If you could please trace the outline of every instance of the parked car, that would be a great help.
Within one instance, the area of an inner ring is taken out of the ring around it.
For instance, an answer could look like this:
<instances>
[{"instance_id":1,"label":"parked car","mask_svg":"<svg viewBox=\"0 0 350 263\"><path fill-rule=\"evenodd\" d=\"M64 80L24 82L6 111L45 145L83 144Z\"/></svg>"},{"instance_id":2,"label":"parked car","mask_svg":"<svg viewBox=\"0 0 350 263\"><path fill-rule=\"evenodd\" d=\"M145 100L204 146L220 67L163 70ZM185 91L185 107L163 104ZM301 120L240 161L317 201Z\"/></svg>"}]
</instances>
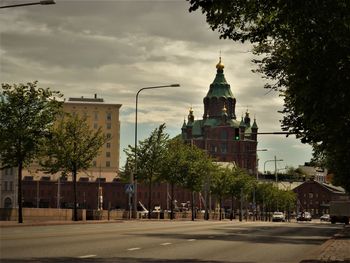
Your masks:
<instances>
[{"instance_id":1,"label":"parked car","mask_svg":"<svg viewBox=\"0 0 350 263\"><path fill-rule=\"evenodd\" d=\"M324 214L320 217L320 221L323 221L330 222L331 218L330 220L330 215L328 214Z\"/></svg>"},{"instance_id":2,"label":"parked car","mask_svg":"<svg viewBox=\"0 0 350 263\"><path fill-rule=\"evenodd\" d=\"M311 221L312 219L311 214L308 212L301 212L303 213L299 213L297 217L297 221Z\"/></svg>"},{"instance_id":3,"label":"parked car","mask_svg":"<svg viewBox=\"0 0 350 263\"><path fill-rule=\"evenodd\" d=\"M275 222L285 222L285 216L283 212L274 212L272 216L272 221Z\"/></svg>"}]
</instances>

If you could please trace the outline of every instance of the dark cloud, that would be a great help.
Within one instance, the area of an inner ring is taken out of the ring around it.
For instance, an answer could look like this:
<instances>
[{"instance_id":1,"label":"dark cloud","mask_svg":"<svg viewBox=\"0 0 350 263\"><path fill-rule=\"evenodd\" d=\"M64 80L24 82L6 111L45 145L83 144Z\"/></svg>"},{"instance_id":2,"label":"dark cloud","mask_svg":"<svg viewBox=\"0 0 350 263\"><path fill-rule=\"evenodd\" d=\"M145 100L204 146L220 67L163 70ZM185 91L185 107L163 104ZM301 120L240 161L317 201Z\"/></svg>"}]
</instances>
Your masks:
<instances>
[{"instance_id":1,"label":"dark cloud","mask_svg":"<svg viewBox=\"0 0 350 263\"><path fill-rule=\"evenodd\" d=\"M277 94L270 93L265 96L264 79L250 71L256 67L251 61L253 57L248 44L244 45L227 40L220 40L217 33L211 30L200 12L188 13L188 2L180 0L159 1L143 0L136 1L56 0L56 5L3 9L0 18L0 64L1 82L15 83L39 80L40 85L63 91L65 97L92 96L96 93L108 102L123 104L121 112L122 128L122 148L130 142L130 130L133 126L135 94L142 87L175 83L181 83L180 88L143 93L140 102L140 138L145 137L155 127L165 121L168 127L168 132L173 136L179 133L184 118L188 113L188 107L193 107L196 119L203 116L203 99L215 77L216 71L215 67L221 49L226 79L230 83L232 91L237 100L236 116L240 116L248 108L252 118L256 116L260 130L269 131L279 129L279 120L283 117L276 111L281 109L283 103ZM300 162L296 155L301 156L297 151L310 152L301 146L296 139L281 142L280 146L269 139L262 139L261 143L267 148L273 148L282 152L287 147L293 148L289 157L291 163ZM3 5L14 1L1 1Z\"/></svg>"}]
</instances>

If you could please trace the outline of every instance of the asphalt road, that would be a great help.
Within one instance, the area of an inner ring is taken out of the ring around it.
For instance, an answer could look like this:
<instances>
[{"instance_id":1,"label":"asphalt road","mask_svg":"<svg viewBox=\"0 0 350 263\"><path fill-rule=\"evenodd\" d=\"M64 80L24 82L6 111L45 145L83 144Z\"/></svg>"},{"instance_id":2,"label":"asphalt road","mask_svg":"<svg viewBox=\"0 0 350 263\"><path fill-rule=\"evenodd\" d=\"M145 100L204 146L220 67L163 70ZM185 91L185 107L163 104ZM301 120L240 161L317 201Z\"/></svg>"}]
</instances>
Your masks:
<instances>
[{"instance_id":1,"label":"asphalt road","mask_svg":"<svg viewBox=\"0 0 350 263\"><path fill-rule=\"evenodd\" d=\"M104 224L84 224L64 225L13 227L2 228L0 242L1 262L246 262L299 262L310 257L320 246L324 242L339 230L341 226L337 225L314 223L270 223L260 222L200 221L140 221L136 222L110 223Z\"/></svg>"}]
</instances>

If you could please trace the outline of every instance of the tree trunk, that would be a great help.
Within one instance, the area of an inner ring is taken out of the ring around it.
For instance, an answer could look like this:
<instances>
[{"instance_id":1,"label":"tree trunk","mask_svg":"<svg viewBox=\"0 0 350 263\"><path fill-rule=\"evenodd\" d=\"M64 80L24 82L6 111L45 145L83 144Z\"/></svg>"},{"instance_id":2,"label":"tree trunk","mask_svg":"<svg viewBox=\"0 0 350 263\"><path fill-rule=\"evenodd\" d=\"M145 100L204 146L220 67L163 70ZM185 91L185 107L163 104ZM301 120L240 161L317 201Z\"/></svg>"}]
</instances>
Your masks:
<instances>
[{"instance_id":1,"label":"tree trunk","mask_svg":"<svg viewBox=\"0 0 350 263\"><path fill-rule=\"evenodd\" d=\"M219 219L221 222L222 218L222 198L220 195L219 200Z\"/></svg>"},{"instance_id":2,"label":"tree trunk","mask_svg":"<svg viewBox=\"0 0 350 263\"><path fill-rule=\"evenodd\" d=\"M76 179L77 175L77 172L75 168L74 168L72 172L73 174L73 185L74 201L74 206L73 210L74 212L73 219L74 221L78 221L77 206L77 177Z\"/></svg>"},{"instance_id":3,"label":"tree trunk","mask_svg":"<svg viewBox=\"0 0 350 263\"><path fill-rule=\"evenodd\" d=\"M231 199L231 205L230 220L232 221L233 220L233 216L234 204L234 197L232 194Z\"/></svg>"},{"instance_id":4,"label":"tree trunk","mask_svg":"<svg viewBox=\"0 0 350 263\"><path fill-rule=\"evenodd\" d=\"M171 183L171 202L170 206L171 204L170 210L171 208L170 219L173 220L174 218L174 183Z\"/></svg>"},{"instance_id":5,"label":"tree trunk","mask_svg":"<svg viewBox=\"0 0 350 263\"><path fill-rule=\"evenodd\" d=\"M18 223L23 223L22 205L22 174L23 162L24 161L20 160L18 162Z\"/></svg>"},{"instance_id":6,"label":"tree trunk","mask_svg":"<svg viewBox=\"0 0 350 263\"><path fill-rule=\"evenodd\" d=\"M149 186L149 190L148 205L148 219L151 219L151 214L152 210L151 206L152 196L152 182L150 179Z\"/></svg>"},{"instance_id":7,"label":"tree trunk","mask_svg":"<svg viewBox=\"0 0 350 263\"><path fill-rule=\"evenodd\" d=\"M194 192L192 191L191 201L192 211L192 221L196 220L195 219L195 215L194 200Z\"/></svg>"}]
</instances>

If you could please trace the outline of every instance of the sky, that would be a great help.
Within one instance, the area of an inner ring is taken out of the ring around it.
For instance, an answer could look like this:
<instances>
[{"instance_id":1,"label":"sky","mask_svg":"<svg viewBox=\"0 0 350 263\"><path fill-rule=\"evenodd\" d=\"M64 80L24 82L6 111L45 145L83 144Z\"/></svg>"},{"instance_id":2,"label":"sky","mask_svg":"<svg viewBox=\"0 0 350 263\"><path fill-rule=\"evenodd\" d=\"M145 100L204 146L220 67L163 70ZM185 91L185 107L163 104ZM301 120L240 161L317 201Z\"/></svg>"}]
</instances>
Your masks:
<instances>
[{"instance_id":1,"label":"sky","mask_svg":"<svg viewBox=\"0 0 350 263\"><path fill-rule=\"evenodd\" d=\"M167 127L166 132L172 137L181 133L181 127L190 107L193 108L195 119L201 119L204 111L203 99L215 77L217 64L221 53L225 77L236 100L236 115L240 118L248 108L252 120L255 116L260 132L270 132L281 131L280 122L283 116L278 111L283 109L283 98L276 92L263 89L266 80L260 75L251 71L257 67L251 61L254 57L251 51L251 45L220 39L218 33L211 30L202 12L189 13L189 3L183 0L55 0L55 5L37 5L4 9L0 9L0 83L25 83L39 80L39 86L61 91L65 97L93 97L95 93L109 103L123 104L120 111L121 131L120 167L125 164L125 155L122 149L134 144L135 97L138 90L144 87L179 83L180 87L144 91L140 93L138 105L138 139L142 140L148 137L151 131L164 122ZM259 135L258 140L258 149L267 149L267 151L259 151L259 170L274 171L273 157L284 160L277 163L282 172L285 167L296 167L310 161L312 151L310 146L303 144L293 135L287 138L283 135ZM0 6L16 3L27 3L31 0L1 0Z\"/></svg>"}]
</instances>

